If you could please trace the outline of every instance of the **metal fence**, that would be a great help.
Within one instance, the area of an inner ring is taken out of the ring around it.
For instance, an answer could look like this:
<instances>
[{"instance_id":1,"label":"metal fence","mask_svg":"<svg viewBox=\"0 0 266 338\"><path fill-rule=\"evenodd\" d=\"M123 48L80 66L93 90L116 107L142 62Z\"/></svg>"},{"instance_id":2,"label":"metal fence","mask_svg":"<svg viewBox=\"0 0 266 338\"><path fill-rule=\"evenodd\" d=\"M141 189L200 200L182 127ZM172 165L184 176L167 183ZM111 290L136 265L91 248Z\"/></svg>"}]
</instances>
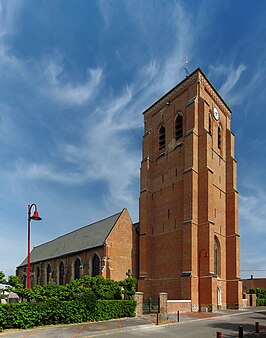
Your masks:
<instances>
[{"instance_id":1,"label":"metal fence","mask_svg":"<svg viewBox=\"0 0 266 338\"><path fill-rule=\"evenodd\" d=\"M147 299L143 301L143 313L155 313L159 312L160 308L159 301L159 299L157 299L147 298Z\"/></svg>"}]
</instances>

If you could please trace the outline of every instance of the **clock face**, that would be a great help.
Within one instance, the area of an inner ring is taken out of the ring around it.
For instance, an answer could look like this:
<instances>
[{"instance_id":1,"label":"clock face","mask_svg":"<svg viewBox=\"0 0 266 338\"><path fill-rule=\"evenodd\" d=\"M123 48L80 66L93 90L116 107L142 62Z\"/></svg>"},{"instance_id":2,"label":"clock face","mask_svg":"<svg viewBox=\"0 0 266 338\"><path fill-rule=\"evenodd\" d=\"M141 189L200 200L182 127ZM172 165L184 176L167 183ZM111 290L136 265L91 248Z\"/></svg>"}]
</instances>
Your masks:
<instances>
[{"instance_id":1,"label":"clock face","mask_svg":"<svg viewBox=\"0 0 266 338\"><path fill-rule=\"evenodd\" d=\"M213 110L213 114L215 119L218 120L219 118L219 113L216 107L214 107Z\"/></svg>"}]
</instances>

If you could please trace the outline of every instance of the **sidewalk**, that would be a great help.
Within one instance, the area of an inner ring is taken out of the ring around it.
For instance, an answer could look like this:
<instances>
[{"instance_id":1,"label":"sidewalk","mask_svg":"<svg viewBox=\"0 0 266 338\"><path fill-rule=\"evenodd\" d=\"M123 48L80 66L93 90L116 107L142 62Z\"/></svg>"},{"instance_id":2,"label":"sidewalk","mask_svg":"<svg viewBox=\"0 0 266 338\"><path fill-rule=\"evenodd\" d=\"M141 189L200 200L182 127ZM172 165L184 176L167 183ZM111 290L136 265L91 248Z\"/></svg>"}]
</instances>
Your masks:
<instances>
[{"instance_id":1,"label":"sidewalk","mask_svg":"<svg viewBox=\"0 0 266 338\"><path fill-rule=\"evenodd\" d=\"M76 324L62 325L57 325L42 327L38 327L33 329L23 330L5 330L0 334L0 338L9 338L13 337L22 338L69 338L75 338L90 337L102 335L110 335L115 336L121 333L131 332L141 330L149 330L155 328L173 326L170 324L177 324L177 314L159 314L159 327L155 325L157 322L157 314L150 314L139 318L127 318L98 322L89 322ZM196 321L209 322L208 319L212 319L224 317L227 322L227 317L244 315L253 312L255 309L247 309L243 310L230 310L220 311L213 313L208 313L204 312L200 313L196 312L190 312L180 313L179 320L180 327L187 327L181 324L187 324L194 325ZM256 335L262 337L265 333L265 328L264 326L262 335Z\"/></svg>"},{"instance_id":2,"label":"sidewalk","mask_svg":"<svg viewBox=\"0 0 266 338\"><path fill-rule=\"evenodd\" d=\"M259 308L245 308L247 309L237 310L222 310L215 312L180 312L179 315L179 322L178 319L178 315L177 313L167 314L159 314L158 323L160 325L164 324L177 323L175 322L183 323L191 321L221 317L221 316L242 315L242 314L251 312ZM146 319L154 324L157 324L157 314L155 313L150 313L152 314L147 314L142 317Z\"/></svg>"},{"instance_id":3,"label":"sidewalk","mask_svg":"<svg viewBox=\"0 0 266 338\"><path fill-rule=\"evenodd\" d=\"M43 338L47 337L56 338L78 338L85 337L94 336L100 333L103 334L112 332L114 334L122 331L126 331L132 328L138 327L153 326L153 324L149 321L144 318L124 318L122 319L118 319L106 321L98 322L91 322L75 324L63 325L54 325L24 330L5 330L1 333L0 331L0 338L9 337L28 338Z\"/></svg>"}]
</instances>

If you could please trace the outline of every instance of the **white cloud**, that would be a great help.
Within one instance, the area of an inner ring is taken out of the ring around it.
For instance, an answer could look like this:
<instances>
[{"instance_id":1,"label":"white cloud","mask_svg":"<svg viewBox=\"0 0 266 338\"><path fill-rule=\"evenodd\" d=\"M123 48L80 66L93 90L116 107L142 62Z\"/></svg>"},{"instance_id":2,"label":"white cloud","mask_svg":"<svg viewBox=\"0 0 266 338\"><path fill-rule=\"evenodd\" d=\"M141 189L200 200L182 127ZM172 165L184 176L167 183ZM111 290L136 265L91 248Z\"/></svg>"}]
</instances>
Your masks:
<instances>
[{"instance_id":1,"label":"white cloud","mask_svg":"<svg viewBox=\"0 0 266 338\"><path fill-rule=\"evenodd\" d=\"M243 96L243 94L241 91L241 95L238 91L234 91L235 87L239 81L242 74L247 68L246 65L242 64L238 65L236 69L232 65L228 66L227 66L223 64L218 64L220 65L210 65L209 70L209 74L210 78L220 77L224 77L225 78L224 82L218 91L219 91L220 95L230 104L236 104L240 102L240 98L242 100L241 96Z\"/></svg>"},{"instance_id":2,"label":"white cloud","mask_svg":"<svg viewBox=\"0 0 266 338\"><path fill-rule=\"evenodd\" d=\"M241 237L241 274L242 278L246 278L252 274L257 277L261 276L265 276L266 268L266 257L262 254L265 250L265 240L258 240L266 237L266 229L265 225L266 213L266 194L264 190L257 185L245 184L245 193L239 196L239 229Z\"/></svg>"},{"instance_id":3,"label":"white cloud","mask_svg":"<svg viewBox=\"0 0 266 338\"><path fill-rule=\"evenodd\" d=\"M191 25L180 6L176 6L173 15L176 28L176 44L165 60L160 63L154 58L150 59L138 72L130 83L124 85L124 89L120 93L112 94L112 88L107 90L107 85L101 68L87 70L87 80L81 83L75 83L68 73L64 63L64 57L58 52L41 63L41 69L35 65L36 74L30 71L29 65L25 66L29 79L38 84L44 94L64 105L84 105L84 110L88 110L87 116L76 138L80 141L76 142L62 143L56 138L57 147L52 149L53 157L47 162L37 163L20 160L16 162L16 170L10 174L17 178L25 178L29 180L49 181L70 186L80 185L95 181L102 181L107 187L109 192L105 194L105 208L120 210L123 207L128 207L133 217L137 219L138 209L139 171L141 156L141 130L143 122L142 112L159 97L186 75L183 69L185 57L190 47L191 39L187 39L191 31ZM100 85L105 91L105 95L101 96L96 105L89 100L96 96ZM132 134L138 133L138 146Z\"/></svg>"},{"instance_id":4,"label":"white cloud","mask_svg":"<svg viewBox=\"0 0 266 338\"><path fill-rule=\"evenodd\" d=\"M264 190L259 187L259 185L254 186L250 185L245 185L245 189L246 193L239 196L239 215L241 222L241 226L244 232L247 233L252 229L252 235L256 233L257 234L266 234L265 220L266 218L266 194Z\"/></svg>"},{"instance_id":5,"label":"white cloud","mask_svg":"<svg viewBox=\"0 0 266 338\"><path fill-rule=\"evenodd\" d=\"M247 68L245 65L241 64L235 69L232 69L231 67L230 71L227 74L227 78L225 83L222 86L219 91L220 92L222 96L227 97L229 93L236 84L238 81L241 75L246 69Z\"/></svg>"},{"instance_id":6,"label":"white cloud","mask_svg":"<svg viewBox=\"0 0 266 338\"><path fill-rule=\"evenodd\" d=\"M5 35L7 34L11 34L14 32L15 28L15 23L21 7L23 3L23 1L18 0L14 1L10 1L0 0L0 37Z\"/></svg>"},{"instance_id":7,"label":"white cloud","mask_svg":"<svg viewBox=\"0 0 266 338\"><path fill-rule=\"evenodd\" d=\"M100 84L102 79L103 73L102 69L98 68L94 69L88 69L86 76L88 79L83 83L78 83L76 84L65 80L65 71L63 63L61 58L57 56L55 59L50 59L44 66L45 71L44 72L47 83L42 91L53 99L62 103L72 105L81 105L89 101L92 97L96 95L96 92Z\"/></svg>"}]
</instances>

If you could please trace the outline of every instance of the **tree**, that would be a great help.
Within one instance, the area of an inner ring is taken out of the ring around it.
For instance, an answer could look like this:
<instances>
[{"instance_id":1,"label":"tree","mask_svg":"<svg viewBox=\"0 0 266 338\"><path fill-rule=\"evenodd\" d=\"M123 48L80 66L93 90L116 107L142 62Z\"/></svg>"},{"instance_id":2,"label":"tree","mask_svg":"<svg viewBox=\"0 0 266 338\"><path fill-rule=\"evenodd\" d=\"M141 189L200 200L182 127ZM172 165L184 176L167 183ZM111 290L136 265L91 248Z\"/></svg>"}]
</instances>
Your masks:
<instances>
[{"instance_id":1,"label":"tree","mask_svg":"<svg viewBox=\"0 0 266 338\"><path fill-rule=\"evenodd\" d=\"M16 287L20 284L19 277L11 275L11 276L8 277L8 285L10 285L12 287Z\"/></svg>"},{"instance_id":2,"label":"tree","mask_svg":"<svg viewBox=\"0 0 266 338\"><path fill-rule=\"evenodd\" d=\"M6 282L5 279L5 275L1 270L0 273L0 283L3 284Z\"/></svg>"}]
</instances>

